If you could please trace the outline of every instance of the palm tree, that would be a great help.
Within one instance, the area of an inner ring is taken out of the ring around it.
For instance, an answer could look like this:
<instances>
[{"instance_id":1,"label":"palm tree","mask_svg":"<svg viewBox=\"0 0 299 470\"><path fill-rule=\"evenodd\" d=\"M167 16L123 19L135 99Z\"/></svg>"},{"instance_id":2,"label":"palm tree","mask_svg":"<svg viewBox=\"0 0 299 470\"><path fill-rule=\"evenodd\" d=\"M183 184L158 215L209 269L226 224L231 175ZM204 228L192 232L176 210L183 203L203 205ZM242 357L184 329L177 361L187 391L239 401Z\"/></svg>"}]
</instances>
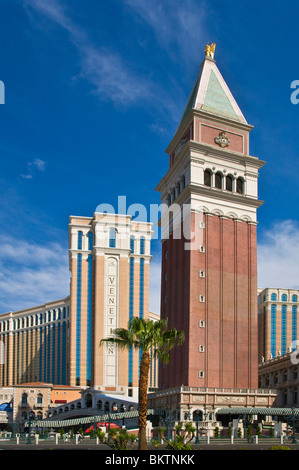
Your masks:
<instances>
[{"instance_id":1,"label":"palm tree","mask_svg":"<svg viewBox=\"0 0 299 470\"><path fill-rule=\"evenodd\" d=\"M155 321L142 319L134 316L128 323L128 329L120 328L115 329L112 337L106 338L101 340L100 345L104 342L111 342L116 344L120 347L129 349L134 348L142 351L139 373L139 385L138 408L139 416L138 420L139 428L139 450L147 450L146 432L147 410L147 398L148 380L150 365L150 352L165 364L169 363L169 351L177 345L183 344L184 338L184 332L173 329L167 330L167 326L168 320L166 319Z\"/></svg>"}]
</instances>

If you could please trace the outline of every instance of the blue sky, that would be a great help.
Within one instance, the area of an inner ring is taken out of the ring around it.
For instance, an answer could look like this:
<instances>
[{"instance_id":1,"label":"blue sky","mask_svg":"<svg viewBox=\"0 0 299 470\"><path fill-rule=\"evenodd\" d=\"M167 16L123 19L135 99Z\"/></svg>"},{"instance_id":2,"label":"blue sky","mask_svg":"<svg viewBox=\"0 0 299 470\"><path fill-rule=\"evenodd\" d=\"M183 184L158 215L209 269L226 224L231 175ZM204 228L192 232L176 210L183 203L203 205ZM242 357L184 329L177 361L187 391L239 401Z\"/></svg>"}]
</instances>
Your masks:
<instances>
[{"instance_id":1,"label":"blue sky","mask_svg":"<svg viewBox=\"0 0 299 470\"><path fill-rule=\"evenodd\" d=\"M254 128L251 134L250 153L268 162L259 175L259 197L266 202L258 211L259 286L299 287L298 140L299 106L291 103L291 82L299 78L299 39L297 22L299 6L296 1L242 0L187 0L183 2L175 0L0 0L0 79L5 83L5 104L0 106L0 218L0 312L24 308L68 295L69 284L68 261L68 215L91 216L99 204L108 203L116 207L118 195L127 195L127 204L140 203L147 207L160 201L154 189L167 170L168 160L165 150L175 131L204 56L203 50L207 42L216 42L216 62L247 120ZM158 311L159 295L160 241L154 240L152 248L150 309Z\"/></svg>"}]
</instances>

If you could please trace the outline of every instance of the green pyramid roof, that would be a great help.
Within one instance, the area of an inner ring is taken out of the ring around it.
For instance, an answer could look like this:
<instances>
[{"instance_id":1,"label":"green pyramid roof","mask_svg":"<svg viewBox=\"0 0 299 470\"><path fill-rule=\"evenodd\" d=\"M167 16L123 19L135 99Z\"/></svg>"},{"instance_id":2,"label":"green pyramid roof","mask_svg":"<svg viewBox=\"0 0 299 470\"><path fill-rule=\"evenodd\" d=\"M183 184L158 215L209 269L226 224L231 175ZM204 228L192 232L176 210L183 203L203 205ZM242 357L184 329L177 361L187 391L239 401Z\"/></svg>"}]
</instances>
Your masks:
<instances>
[{"instance_id":1,"label":"green pyramid roof","mask_svg":"<svg viewBox=\"0 0 299 470\"><path fill-rule=\"evenodd\" d=\"M180 122L179 127L181 126L191 109L196 109L229 119L247 124L246 120L237 104L228 87L217 67L215 61L206 58L201 65L199 73Z\"/></svg>"}]
</instances>

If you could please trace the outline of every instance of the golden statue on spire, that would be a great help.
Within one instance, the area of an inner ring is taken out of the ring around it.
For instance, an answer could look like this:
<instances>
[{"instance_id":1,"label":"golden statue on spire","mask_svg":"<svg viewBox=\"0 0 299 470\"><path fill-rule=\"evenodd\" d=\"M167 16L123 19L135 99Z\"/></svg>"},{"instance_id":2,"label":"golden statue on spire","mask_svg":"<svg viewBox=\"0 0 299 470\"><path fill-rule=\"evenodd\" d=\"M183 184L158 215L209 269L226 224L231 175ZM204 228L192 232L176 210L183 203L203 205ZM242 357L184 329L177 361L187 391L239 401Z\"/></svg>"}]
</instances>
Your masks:
<instances>
[{"instance_id":1,"label":"golden statue on spire","mask_svg":"<svg viewBox=\"0 0 299 470\"><path fill-rule=\"evenodd\" d=\"M208 43L205 48L204 51L206 53L206 57L213 59L214 59L214 56L216 44L214 43Z\"/></svg>"}]
</instances>

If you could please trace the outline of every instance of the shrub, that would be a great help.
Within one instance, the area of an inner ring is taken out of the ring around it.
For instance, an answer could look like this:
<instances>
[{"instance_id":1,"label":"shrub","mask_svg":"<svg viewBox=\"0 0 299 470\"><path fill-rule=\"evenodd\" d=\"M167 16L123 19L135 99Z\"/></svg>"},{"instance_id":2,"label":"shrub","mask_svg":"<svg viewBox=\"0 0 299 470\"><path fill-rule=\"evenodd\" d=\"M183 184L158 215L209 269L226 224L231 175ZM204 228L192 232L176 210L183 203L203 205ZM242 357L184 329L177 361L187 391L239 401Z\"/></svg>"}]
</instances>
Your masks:
<instances>
[{"instance_id":1,"label":"shrub","mask_svg":"<svg viewBox=\"0 0 299 470\"><path fill-rule=\"evenodd\" d=\"M166 448L176 450L192 450L190 442L193 438L195 434L195 428L192 423L185 423L185 429L180 425L175 426L176 432L176 437L172 440L167 440L165 436L166 428L159 428L158 431L160 435L162 440L166 443Z\"/></svg>"},{"instance_id":2,"label":"shrub","mask_svg":"<svg viewBox=\"0 0 299 470\"><path fill-rule=\"evenodd\" d=\"M278 446L272 446L268 449L271 450L292 450L289 447L281 445L276 445Z\"/></svg>"},{"instance_id":3,"label":"shrub","mask_svg":"<svg viewBox=\"0 0 299 470\"><path fill-rule=\"evenodd\" d=\"M105 432L98 430L97 434L99 438L102 442L106 444L110 447L115 450L131 450L137 438L137 436L133 434L128 433L125 429L118 430L114 428L109 430L109 437L107 440Z\"/></svg>"}]
</instances>

